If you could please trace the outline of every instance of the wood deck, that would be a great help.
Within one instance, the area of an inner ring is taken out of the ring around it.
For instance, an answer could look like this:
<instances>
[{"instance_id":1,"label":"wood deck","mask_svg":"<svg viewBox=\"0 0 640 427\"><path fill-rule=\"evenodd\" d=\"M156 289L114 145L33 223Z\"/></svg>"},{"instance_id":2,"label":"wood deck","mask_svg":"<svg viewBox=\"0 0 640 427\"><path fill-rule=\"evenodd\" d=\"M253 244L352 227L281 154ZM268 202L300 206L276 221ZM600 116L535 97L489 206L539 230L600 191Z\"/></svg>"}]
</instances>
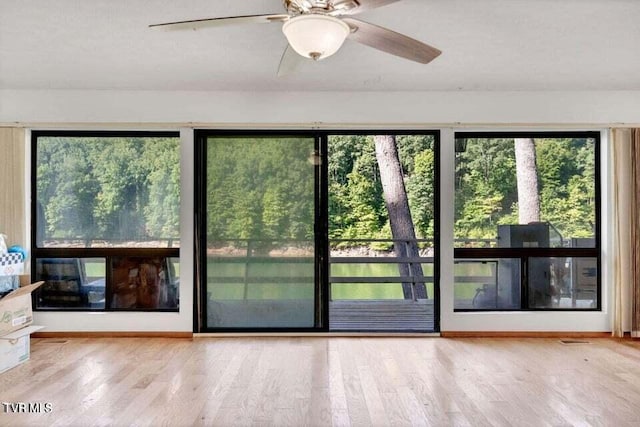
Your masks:
<instances>
[{"instance_id":1,"label":"wood deck","mask_svg":"<svg viewBox=\"0 0 640 427\"><path fill-rule=\"evenodd\" d=\"M434 332L434 308L433 299L429 300L342 300L330 302L330 330L335 331L383 331L406 332Z\"/></svg>"}]
</instances>

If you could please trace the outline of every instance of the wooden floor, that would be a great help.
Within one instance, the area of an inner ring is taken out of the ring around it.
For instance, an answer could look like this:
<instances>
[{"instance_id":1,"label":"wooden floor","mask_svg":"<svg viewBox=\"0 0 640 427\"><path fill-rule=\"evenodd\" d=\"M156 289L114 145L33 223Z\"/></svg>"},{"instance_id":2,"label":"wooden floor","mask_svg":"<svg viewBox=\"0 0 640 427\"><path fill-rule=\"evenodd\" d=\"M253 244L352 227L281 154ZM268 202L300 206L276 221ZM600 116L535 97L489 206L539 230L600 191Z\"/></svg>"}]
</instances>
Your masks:
<instances>
[{"instance_id":1,"label":"wooden floor","mask_svg":"<svg viewBox=\"0 0 640 427\"><path fill-rule=\"evenodd\" d=\"M231 425L299 426L310 425L385 425L559 426L563 425L640 426L640 343L596 338L585 344L561 344L558 339L479 339L405 338L288 338L160 339L128 338L78 339L32 339L32 360L0 375L0 402L51 402L53 409L49 414L11 414L0 409L0 426L49 425L138 425L142 426Z\"/></svg>"}]
</instances>

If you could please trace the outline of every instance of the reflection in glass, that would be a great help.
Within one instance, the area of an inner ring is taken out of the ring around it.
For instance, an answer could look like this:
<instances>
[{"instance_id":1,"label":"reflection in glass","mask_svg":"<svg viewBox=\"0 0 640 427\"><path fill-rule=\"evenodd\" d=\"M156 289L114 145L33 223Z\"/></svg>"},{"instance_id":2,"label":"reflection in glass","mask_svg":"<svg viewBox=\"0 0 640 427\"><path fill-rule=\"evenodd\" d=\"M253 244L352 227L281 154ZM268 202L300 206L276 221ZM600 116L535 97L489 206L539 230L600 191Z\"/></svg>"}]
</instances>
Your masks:
<instances>
[{"instance_id":1,"label":"reflection in glass","mask_svg":"<svg viewBox=\"0 0 640 427\"><path fill-rule=\"evenodd\" d=\"M46 282L36 291L36 308L75 309L105 309L105 258L37 258L35 262L35 281L42 281Z\"/></svg>"},{"instance_id":2,"label":"reflection in glass","mask_svg":"<svg viewBox=\"0 0 640 427\"><path fill-rule=\"evenodd\" d=\"M110 301L110 309L138 309L142 310L165 309L177 309L179 304L178 282L175 272L174 262L171 258L159 257L116 257L112 259Z\"/></svg>"},{"instance_id":3,"label":"reflection in glass","mask_svg":"<svg viewBox=\"0 0 640 427\"><path fill-rule=\"evenodd\" d=\"M528 296L529 308L587 309L596 309L598 304L597 275L597 258L591 257L546 257L542 258L530 258L528 270L529 281Z\"/></svg>"},{"instance_id":4,"label":"reflection in glass","mask_svg":"<svg viewBox=\"0 0 640 427\"><path fill-rule=\"evenodd\" d=\"M213 328L278 328L313 327L315 322L315 246L314 239L316 162L310 160L315 152L315 138L281 137L209 137L207 141L206 226L207 230L206 299L207 326Z\"/></svg>"},{"instance_id":5,"label":"reflection in glass","mask_svg":"<svg viewBox=\"0 0 640 427\"><path fill-rule=\"evenodd\" d=\"M521 281L520 259L501 258L499 259L456 259L454 270L454 310L493 310L520 309Z\"/></svg>"}]
</instances>

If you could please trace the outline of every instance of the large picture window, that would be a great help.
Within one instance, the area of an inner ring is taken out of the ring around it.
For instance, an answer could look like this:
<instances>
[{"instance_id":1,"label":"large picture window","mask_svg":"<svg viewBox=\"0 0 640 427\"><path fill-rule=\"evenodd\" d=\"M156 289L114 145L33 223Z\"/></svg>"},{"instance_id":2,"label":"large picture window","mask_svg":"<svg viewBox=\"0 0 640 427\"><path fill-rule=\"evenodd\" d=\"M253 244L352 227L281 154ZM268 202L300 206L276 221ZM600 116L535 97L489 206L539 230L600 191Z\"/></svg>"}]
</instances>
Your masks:
<instances>
[{"instance_id":1,"label":"large picture window","mask_svg":"<svg viewBox=\"0 0 640 427\"><path fill-rule=\"evenodd\" d=\"M455 258L454 309L459 310L595 310L601 309L600 292L599 142L599 134L594 132L563 132L559 133L457 133L455 144L456 155L455 186Z\"/></svg>"},{"instance_id":2,"label":"large picture window","mask_svg":"<svg viewBox=\"0 0 640 427\"><path fill-rule=\"evenodd\" d=\"M195 132L198 258L201 273L199 285L200 331L377 331L432 332L438 330L439 299L438 272L438 164L439 133L432 131L259 131L201 130Z\"/></svg>"},{"instance_id":3,"label":"large picture window","mask_svg":"<svg viewBox=\"0 0 640 427\"><path fill-rule=\"evenodd\" d=\"M177 132L93 132L37 131L32 133L32 243L32 275L35 280L42 280L46 282L36 293L36 308L55 310L177 310L179 303L179 219L180 203L179 136Z\"/></svg>"}]
</instances>

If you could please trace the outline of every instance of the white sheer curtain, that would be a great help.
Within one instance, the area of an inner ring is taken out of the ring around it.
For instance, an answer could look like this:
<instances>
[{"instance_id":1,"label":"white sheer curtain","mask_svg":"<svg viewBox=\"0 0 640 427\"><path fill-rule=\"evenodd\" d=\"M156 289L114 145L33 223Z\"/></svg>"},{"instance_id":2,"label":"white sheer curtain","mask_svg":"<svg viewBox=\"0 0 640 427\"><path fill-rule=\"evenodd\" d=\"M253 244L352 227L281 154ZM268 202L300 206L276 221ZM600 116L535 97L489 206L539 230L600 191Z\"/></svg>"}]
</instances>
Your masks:
<instances>
[{"instance_id":1,"label":"white sheer curtain","mask_svg":"<svg viewBox=\"0 0 640 427\"><path fill-rule=\"evenodd\" d=\"M613 194L614 198L613 211L613 239L614 245L613 260L614 277L612 295L613 300L612 325L612 334L615 338L624 336L625 320L631 317L631 305L629 299L634 293L633 255L634 241L635 237L633 228L632 215L634 201L633 172L634 166L633 133L633 129L614 129L612 133L613 163L612 167L613 175Z\"/></svg>"},{"instance_id":2,"label":"white sheer curtain","mask_svg":"<svg viewBox=\"0 0 640 427\"><path fill-rule=\"evenodd\" d=\"M23 129L6 127L0 127L0 184L0 228L0 232L8 236L6 244L17 244L25 246L27 244L26 237L25 186L25 134Z\"/></svg>"},{"instance_id":3,"label":"white sheer curtain","mask_svg":"<svg viewBox=\"0 0 640 427\"><path fill-rule=\"evenodd\" d=\"M640 338L640 237L640 209L639 205L640 201L640 129L636 128L631 131L632 165L632 192L631 215L631 232L630 234L632 246L632 263L633 265L631 282L633 291L632 312L632 320L631 333L633 337Z\"/></svg>"}]
</instances>

